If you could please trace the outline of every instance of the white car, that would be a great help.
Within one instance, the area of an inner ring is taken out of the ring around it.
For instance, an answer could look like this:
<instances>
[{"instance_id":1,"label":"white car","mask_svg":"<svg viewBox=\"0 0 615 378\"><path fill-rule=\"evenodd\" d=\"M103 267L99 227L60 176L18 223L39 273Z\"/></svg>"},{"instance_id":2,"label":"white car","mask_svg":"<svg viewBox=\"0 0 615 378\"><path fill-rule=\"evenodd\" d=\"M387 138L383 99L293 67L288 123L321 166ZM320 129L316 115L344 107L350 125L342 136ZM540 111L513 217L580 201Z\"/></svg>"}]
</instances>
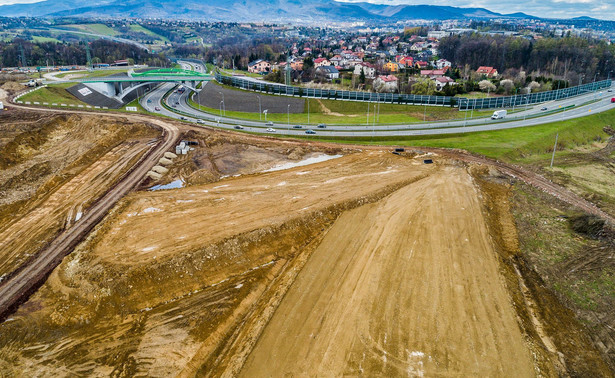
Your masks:
<instances>
[{"instance_id":1,"label":"white car","mask_svg":"<svg viewBox=\"0 0 615 378\"><path fill-rule=\"evenodd\" d=\"M272 128L267 128L266 131L269 132L276 132L276 130Z\"/></svg>"},{"instance_id":2,"label":"white car","mask_svg":"<svg viewBox=\"0 0 615 378\"><path fill-rule=\"evenodd\" d=\"M204 124L205 122L205 121L201 119L197 119L196 123L199 124Z\"/></svg>"}]
</instances>

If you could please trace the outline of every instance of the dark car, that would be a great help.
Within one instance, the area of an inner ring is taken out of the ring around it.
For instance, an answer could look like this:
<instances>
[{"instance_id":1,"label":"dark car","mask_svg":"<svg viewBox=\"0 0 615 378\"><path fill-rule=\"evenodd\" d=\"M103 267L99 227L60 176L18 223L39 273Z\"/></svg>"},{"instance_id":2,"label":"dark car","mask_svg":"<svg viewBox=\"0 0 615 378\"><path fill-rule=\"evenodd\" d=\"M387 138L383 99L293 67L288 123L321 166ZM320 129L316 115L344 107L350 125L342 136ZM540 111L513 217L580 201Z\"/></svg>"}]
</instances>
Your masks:
<instances>
[{"instance_id":1,"label":"dark car","mask_svg":"<svg viewBox=\"0 0 615 378\"><path fill-rule=\"evenodd\" d=\"M294 125L293 128L297 129L301 129L303 127L300 125Z\"/></svg>"},{"instance_id":2,"label":"dark car","mask_svg":"<svg viewBox=\"0 0 615 378\"><path fill-rule=\"evenodd\" d=\"M313 130L306 130L305 133L308 134L315 134L317 133Z\"/></svg>"},{"instance_id":3,"label":"dark car","mask_svg":"<svg viewBox=\"0 0 615 378\"><path fill-rule=\"evenodd\" d=\"M234 126L235 129L241 129L239 130L244 129L244 127L239 125Z\"/></svg>"},{"instance_id":4,"label":"dark car","mask_svg":"<svg viewBox=\"0 0 615 378\"><path fill-rule=\"evenodd\" d=\"M181 115L180 120L187 120L187 118L183 116L182 117Z\"/></svg>"},{"instance_id":5,"label":"dark car","mask_svg":"<svg viewBox=\"0 0 615 378\"><path fill-rule=\"evenodd\" d=\"M539 110L544 111L548 110L547 109L547 107L543 107Z\"/></svg>"},{"instance_id":6,"label":"dark car","mask_svg":"<svg viewBox=\"0 0 615 378\"><path fill-rule=\"evenodd\" d=\"M325 128L327 127L326 124L322 123L320 124L318 124L317 127L320 128Z\"/></svg>"}]
</instances>

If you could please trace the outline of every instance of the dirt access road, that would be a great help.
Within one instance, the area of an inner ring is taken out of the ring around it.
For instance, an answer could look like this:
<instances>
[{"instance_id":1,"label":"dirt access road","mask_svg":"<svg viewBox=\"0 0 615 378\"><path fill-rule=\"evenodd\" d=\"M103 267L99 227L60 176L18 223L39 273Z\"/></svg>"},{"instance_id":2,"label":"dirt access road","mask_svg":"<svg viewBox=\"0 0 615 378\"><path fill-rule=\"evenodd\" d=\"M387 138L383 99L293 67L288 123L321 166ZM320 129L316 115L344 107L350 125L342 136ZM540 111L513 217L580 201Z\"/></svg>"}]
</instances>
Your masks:
<instances>
[{"instance_id":1,"label":"dirt access road","mask_svg":"<svg viewBox=\"0 0 615 378\"><path fill-rule=\"evenodd\" d=\"M25 266L0 285L0 319L4 317L9 313L34 289L45 280L48 274L60 263L62 259L107 213L116 203L136 186L145 175L148 170L158 161L165 151L169 150L176 142L179 137L179 129L174 125L161 120L152 119L148 117L128 116L123 114L117 116L140 122L146 122L155 125L163 130L163 139L139 160L129 172L111 189L85 212L79 222L73 227L69 229L40 251L29 264ZM56 110L43 110L35 108L20 107L27 110L61 112ZM91 112L78 112L66 111L72 114L78 113L91 115Z\"/></svg>"},{"instance_id":2,"label":"dirt access road","mask_svg":"<svg viewBox=\"0 0 615 378\"><path fill-rule=\"evenodd\" d=\"M307 372L316 376L368 375L377 374L388 376L534 376L533 361L498 269L498 263L481 210L480 194L466 170L458 167L446 167L422 180L407 186L378 202L345 213L337 220L288 291L243 367L240 376L299 376Z\"/></svg>"}]
</instances>

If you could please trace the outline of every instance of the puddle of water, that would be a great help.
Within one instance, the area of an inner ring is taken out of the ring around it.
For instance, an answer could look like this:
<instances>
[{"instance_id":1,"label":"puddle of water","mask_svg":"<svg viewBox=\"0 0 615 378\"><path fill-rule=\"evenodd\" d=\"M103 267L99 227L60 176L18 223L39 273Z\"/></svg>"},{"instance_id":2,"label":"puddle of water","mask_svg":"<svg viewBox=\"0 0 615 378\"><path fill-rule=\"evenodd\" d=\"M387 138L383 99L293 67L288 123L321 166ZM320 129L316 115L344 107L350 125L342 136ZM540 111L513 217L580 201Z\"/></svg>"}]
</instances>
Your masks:
<instances>
[{"instance_id":1,"label":"puddle of water","mask_svg":"<svg viewBox=\"0 0 615 378\"><path fill-rule=\"evenodd\" d=\"M179 179L164 185L158 185L154 186L149 189L151 191L163 190L172 189L176 189L184 187L184 182L180 179Z\"/></svg>"}]
</instances>

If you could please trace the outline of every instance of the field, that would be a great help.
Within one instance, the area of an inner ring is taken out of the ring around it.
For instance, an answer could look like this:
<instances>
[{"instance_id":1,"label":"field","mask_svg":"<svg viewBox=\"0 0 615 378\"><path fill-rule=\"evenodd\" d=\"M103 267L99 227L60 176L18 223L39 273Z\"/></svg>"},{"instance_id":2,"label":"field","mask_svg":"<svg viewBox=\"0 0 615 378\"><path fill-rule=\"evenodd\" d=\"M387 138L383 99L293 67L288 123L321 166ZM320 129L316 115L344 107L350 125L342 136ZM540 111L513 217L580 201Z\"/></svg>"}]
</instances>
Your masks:
<instances>
[{"instance_id":1,"label":"field","mask_svg":"<svg viewBox=\"0 0 615 378\"><path fill-rule=\"evenodd\" d=\"M58 78L63 78L69 75L80 75L79 78L84 78L103 77L121 73L125 73L129 69L123 68L117 68L119 69L101 70L95 70L91 72L85 71L80 72L76 73L61 73L55 76Z\"/></svg>"},{"instance_id":2,"label":"field","mask_svg":"<svg viewBox=\"0 0 615 378\"><path fill-rule=\"evenodd\" d=\"M269 109L267 120L279 123L295 123L308 124L308 101L309 103L309 123L315 125L320 123L333 124L367 124L369 111L369 124L393 124L454 119L461 119L466 115L455 108L448 107L422 106L391 104L381 104L335 100L306 99L291 97L267 95L248 91L242 91L211 82L206 86L199 97L194 96L192 100L201 101L201 109L215 114L219 114L219 107L222 97L218 92L223 92L224 96L227 116L242 119L257 120L261 119L258 112L259 106L257 96L261 97L262 109ZM475 111L474 117L490 115L492 111ZM291 105L290 114L287 114L287 104ZM196 103L192 102L193 106L198 107ZM298 101L303 106L297 106Z\"/></svg>"},{"instance_id":3,"label":"field","mask_svg":"<svg viewBox=\"0 0 615 378\"><path fill-rule=\"evenodd\" d=\"M20 101L27 102L38 102L42 104L46 102L50 105L54 103L58 106L61 104L72 105L80 105L85 106L87 104L79 100L65 90L75 84L73 83L66 83L64 84L54 84L37 90L25 95L20 98Z\"/></svg>"},{"instance_id":4,"label":"field","mask_svg":"<svg viewBox=\"0 0 615 378\"><path fill-rule=\"evenodd\" d=\"M162 42L169 42L169 40L165 37L155 33L152 31L138 24L130 24L130 29L135 32L139 32L147 34L156 38Z\"/></svg>"},{"instance_id":5,"label":"field","mask_svg":"<svg viewBox=\"0 0 615 378\"><path fill-rule=\"evenodd\" d=\"M76 29L82 31L97 34L109 36L114 36L118 34L118 32L111 28L103 24L72 24L68 25L63 25L63 27Z\"/></svg>"},{"instance_id":6,"label":"field","mask_svg":"<svg viewBox=\"0 0 615 378\"><path fill-rule=\"evenodd\" d=\"M538 280L523 270L514 246L503 252L501 238L512 244L517 240L505 197L489 198L508 189L507 182L496 172L435 155L409 151L399 156L384 148L359 148L279 140L222 132L184 128L182 139L198 142L194 150L173 160L162 180L145 180L140 190L126 196L70 255L65 258L39 290L6 321L0 324L0 370L10 375L83 375L214 376L321 375L510 376L603 375L608 372L604 361L574 317L565 317L566 310L558 301L544 305L545 294L532 291ZM151 190L155 185L174 183L177 189ZM1 141L7 145L20 133L13 131ZM321 161L310 165L291 167L307 159ZM104 175L90 175L79 182L93 182ZM100 154L95 166L105 164L107 154ZM429 156L436 164L422 163Z\"/></svg>"}]
</instances>

